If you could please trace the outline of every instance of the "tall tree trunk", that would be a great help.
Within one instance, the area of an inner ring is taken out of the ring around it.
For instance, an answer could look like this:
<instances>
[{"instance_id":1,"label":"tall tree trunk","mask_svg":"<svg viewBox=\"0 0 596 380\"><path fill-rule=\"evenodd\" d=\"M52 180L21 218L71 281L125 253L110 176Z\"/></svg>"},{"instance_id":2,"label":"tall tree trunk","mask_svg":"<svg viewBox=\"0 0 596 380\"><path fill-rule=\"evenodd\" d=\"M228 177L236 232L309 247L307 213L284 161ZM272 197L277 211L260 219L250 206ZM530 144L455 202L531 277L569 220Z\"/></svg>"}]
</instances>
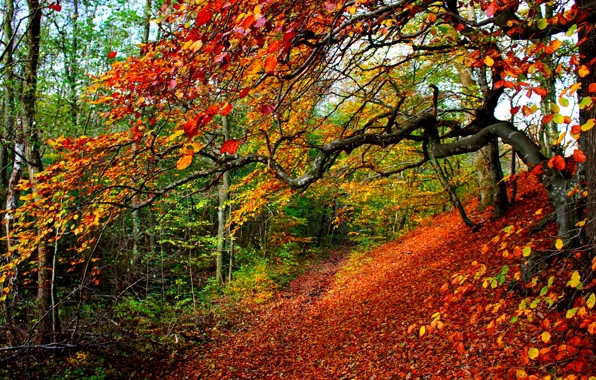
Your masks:
<instances>
[{"instance_id":1,"label":"tall tree trunk","mask_svg":"<svg viewBox=\"0 0 596 380\"><path fill-rule=\"evenodd\" d=\"M580 140L580 146L587 157L585 165L585 179L587 183L588 193L586 203L587 222L584 228L584 242L587 246L590 253L589 258L596 256L596 128L593 128L588 131L582 133ZM591 83L596 83L596 65L594 61L596 57L596 29L592 28L588 33L581 27L578 39L584 42L579 46L580 62L590 69L590 73L581 79L581 87L580 96L585 97L590 96L594 97L596 94L590 93L588 89ZM588 108L580 109L580 123L583 124L589 120L596 117L596 106L593 105ZM587 6L591 3L591 0L578 0L577 3L580 7Z\"/></svg>"},{"instance_id":2,"label":"tall tree trunk","mask_svg":"<svg viewBox=\"0 0 596 380\"><path fill-rule=\"evenodd\" d=\"M503 173L500 161L498 143L498 139L494 139L487 145L487 149L489 168L489 174L493 192L494 216L498 218L504 214L508 206L509 202L507 197L506 186L505 182L503 180Z\"/></svg>"},{"instance_id":3,"label":"tall tree trunk","mask_svg":"<svg viewBox=\"0 0 596 380\"><path fill-rule=\"evenodd\" d=\"M2 134L5 139L5 143L0 147L0 185L2 192L0 195L0 208L5 209L3 202L6 194L3 189L7 189L8 181L7 175L8 171L9 157L7 146L5 144L14 137L15 119L15 90L16 86L13 68L14 61L13 54L14 45L13 40L13 31L12 26L14 15L14 5L13 0L4 0L4 6L5 12L3 29L4 35L4 43L6 52L3 63L4 81L4 107L3 120L5 129Z\"/></svg>"},{"instance_id":4,"label":"tall tree trunk","mask_svg":"<svg viewBox=\"0 0 596 380\"><path fill-rule=\"evenodd\" d=\"M226 271L224 267L226 262L226 248L229 246L228 241L228 235L226 227L228 220L227 204L229 197L230 175L229 171L225 171L222 176L222 182L219 187L218 192L218 198L219 202L218 209L218 223L217 246L216 269L216 280L218 285L222 285L225 281L225 277ZM222 116L222 131L224 135L224 140L227 141L230 137L228 120L226 116Z\"/></svg>"},{"instance_id":5,"label":"tall tree trunk","mask_svg":"<svg viewBox=\"0 0 596 380\"><path fill-rule=\"evenodd\" d=\"M25 149L25 143L22 122L18 122L17 127L14 147L15 153L15 157L13 161L13 167L10 179L7 187L6 212L4 215L4 223L6 238L6 263L10 263L13 259L11 249L13 243L11 229L11 223L13 219L11 212L15 210L18 206L19 191L15 188L21 178L24 165ZM9 274L9 278L5 280L8 288L11 289L11 294L7 296L3 306L3 313L5 317L8 330L8 334L7 338L10 346L15 344L15 338L13 334L14 328L11 318L10 303L10 299L18 298L18 294L19 290L17 285L18 267L13 272ZM4 284L0 282L0 288L5 288Z\"/></svg>"},{"instance_id":6,"label":"tall tree trunk","mask_svg":"<svg viewBox=\"0 0 596 380\"><path fill-rule=\"evenodd\" d=\"M150 0L146 0L145 5L144 13L145 13L144 27L143 34L143 41L144 43L148 43L150 34L150 23L152 8L152 1Z\"/></svg>"},{"instance_id":7,"label":"tall tree trunk","mask_svg":"<svg viewBox=\"0 0 596 380\"><path fill-rule=\"evenodd\" d=\"M42 14L39 0L27 0L30 17L28 27L28 49L26 65L24 71L22 103L23 121L25 136L25 143L27 164L32 191L36 194L37 183L35 175L43 170L41 159L38 131L35 122L35 113L41 31L41 20ZM39 320L36 341L41 345L55 340L58 326L57 320L52 320L51 315L57 315L52 312L52 280L53 250L41 242L37 248L38 254L38 316Z\"/></svg>"}]
</instances>

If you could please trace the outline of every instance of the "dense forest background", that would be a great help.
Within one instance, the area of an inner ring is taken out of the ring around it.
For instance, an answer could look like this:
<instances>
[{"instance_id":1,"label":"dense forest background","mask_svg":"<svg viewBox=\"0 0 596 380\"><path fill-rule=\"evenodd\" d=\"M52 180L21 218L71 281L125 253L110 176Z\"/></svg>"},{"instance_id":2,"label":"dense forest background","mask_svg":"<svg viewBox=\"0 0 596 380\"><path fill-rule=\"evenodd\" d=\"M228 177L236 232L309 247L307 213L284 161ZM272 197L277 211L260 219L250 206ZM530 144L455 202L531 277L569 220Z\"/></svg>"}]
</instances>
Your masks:
<instances>
[{"instance_id":1,"label":"dense forest background","mask_svg":"<svg viewBox=\"0 0 596 380\"><path fill-rule=\"evenodd\" d=\"M517 257L516 270L478 275L490 287L524 288L508 281L537 284L553 264L563 265L557 275L564 290L538 293L546 310L564 310L592 333L594 253L594 107L594 6L580 2L509 2L355 1L351 2L231 1L172 1L72 0L55 2L2 0L1 64L0 205L2 209L0 359L11 370L43 376L58 370L58 378L110 378L101 350L110 349L134 375L135 364L147 357L173 362L187 347L208 342L209 332L229 327L248 301L266 305L297 276L342 252L367 250L397 239L445 211L456 210L464 239L516 208L518 176L539 178L547 192L532 228L551 234L496 253Z\"/></svg>"}]
</instances>

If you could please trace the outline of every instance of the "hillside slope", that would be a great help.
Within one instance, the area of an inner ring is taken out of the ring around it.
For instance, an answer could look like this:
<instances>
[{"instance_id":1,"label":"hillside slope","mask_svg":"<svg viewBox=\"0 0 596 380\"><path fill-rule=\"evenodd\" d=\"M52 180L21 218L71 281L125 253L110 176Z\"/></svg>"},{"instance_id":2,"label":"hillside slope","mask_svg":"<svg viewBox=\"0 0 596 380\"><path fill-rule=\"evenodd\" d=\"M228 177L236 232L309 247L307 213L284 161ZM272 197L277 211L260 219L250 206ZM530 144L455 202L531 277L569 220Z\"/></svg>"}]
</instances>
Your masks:
<instances>
[{"instance_id":1,"label":"hillside slope","mask_svg":"<svg viewBox=\"0 0 596 380\"><path fill-rule=\"evenodd\" d=\"M273 301L246 316L246 327L226 334L203 347L173 374L171 378L244 379L284 378L289 379L439 379L538 378L561 373L580 379L596 371L593 361L593 335L564 322L564 311L541 311L541 306L536 307L538 318L518 311L521 300L533 292L533 287L523 286L515 281L522 248L532 239L534 248L550 246L554 227L530 235L527 229L547 213L545 193L530 176L523 181L515 208L497 221L486 220L476 232L464 225L455 212L442 214L398 240L379 247L369 252L353 254L343 262L331 261L297 279ZM472 210L472 217L477 221L488 217L489 213L479 214ZM494 277L502 272L505 264L510 270L493 284ZM537 358L529 348L540 350ZM549 332L549 339L544 339L544 331ZM510 319L520 314L518 322Z\"/></svg>"}]
</instances>

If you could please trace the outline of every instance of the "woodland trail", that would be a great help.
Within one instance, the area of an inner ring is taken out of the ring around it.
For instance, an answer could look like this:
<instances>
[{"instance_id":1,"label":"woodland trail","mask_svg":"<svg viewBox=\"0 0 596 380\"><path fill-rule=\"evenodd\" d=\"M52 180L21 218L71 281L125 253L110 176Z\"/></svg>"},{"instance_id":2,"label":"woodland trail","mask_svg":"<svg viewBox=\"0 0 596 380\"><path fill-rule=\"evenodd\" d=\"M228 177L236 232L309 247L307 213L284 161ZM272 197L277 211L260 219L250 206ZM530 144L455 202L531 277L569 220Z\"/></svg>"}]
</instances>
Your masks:
<instances>
[{"instance_id":1,"label":"woodland trail","mask_svg":"<svg viewBox=\"0 0 596 380\"><path fill-rule=\"evenodd\" d=\"M528 228L540 218L535 211L547 204L543 190L528 178L522 185L515 208L504 217L495 221L488 220L475 232L464 225L455 212L441 214L398 240L342 261L333 259L294 280L289 288L279 293L274 300L252 313L245 315L246 328L229 333L206 345L177 369L171 378L230 379L463 379L513 378L533 366L522 353L541 331L538 322L514 325L503 320L502 314L515 312L520 299L519 292L508 292L504 286L486 290L479 284L458 282L458 274L474 276L481 264L486 265L486 273L499 272L504 262L503 255L483 247L510 225ZM521 245L530 238L529 233L512 234L509 239ZM546 237L549 230L530 235L536 242ZM481 214L472 211L470 215L477 220L489 217L487 211ZM539 373L547 374L551 366L532 367Z\"/></svg>"}]
</instances>

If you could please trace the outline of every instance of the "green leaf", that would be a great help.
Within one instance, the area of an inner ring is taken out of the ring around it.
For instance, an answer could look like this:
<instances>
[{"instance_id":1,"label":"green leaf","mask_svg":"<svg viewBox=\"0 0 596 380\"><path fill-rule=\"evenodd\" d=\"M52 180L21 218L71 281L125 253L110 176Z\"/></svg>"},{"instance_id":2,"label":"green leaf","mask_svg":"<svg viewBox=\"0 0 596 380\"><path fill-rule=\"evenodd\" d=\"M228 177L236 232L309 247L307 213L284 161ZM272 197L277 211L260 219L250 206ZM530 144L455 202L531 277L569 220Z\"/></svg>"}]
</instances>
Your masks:
<instances>
[{"instance_id":1,"label":"green leaf","mask_svg":"<svg viewBox=\"0 0 596 380\"><path fill-rule=\"evenodd\" d=\"M531 248L530 246L526 246L525 248L524 246L523 252L523 256L526 257L530 256L531 252Z\"/></svg>"},{"instance_id":2,"label":"green leaf","mask_svg":"<svg viewBox=\"0 0 596 380\"><path fill-rule=\"evenodd\" d=\"M566 318L569 319L571 318L577 313L578 309L579 308L572 308L574 309L569 309L566 313Z\"/></svg>"},{"instance_id":3,"label":"green leaf","mask_svg":"<svg viewBox=\"0 0 596 380\"><path fill-rule=\"evenodd\" d=\"M540 30L543 30L547 28L548 24L548 22L546 18L543 18L538 21L537 25Z\"/></svg>"},{"instance_id":4,"label":"green leaf","mask_svg":"<svg viewBox=\"0 0 596 380\"><path fill-rule=\"evenodd\" d=\"M564 121L564 116L558 113L555 113L553 116L553 121L558 124L562 124Z\"/></svg>"},{"instance_id":5,"label":"green leaf","mask_svg":"<svg viewBox=\"0 0 596 380\"><path fill-rule=\"evenodd\" d=\"M541 288L540 295L541 296L545 295L548 291L548 286L545 286Z\"/></svg>"},{"instance_id":6,"label":"green leaf","mask_svg":"<svg viewBox=\"0 0 596 380\"><path fill-rule=\"evenodd\" d=\"M591 97L584 97L580 103L579 106L580 109L583 109L590 106L592 104L592 100Z\"/></svg>"},{"instance_id":7,"label":"green leaf","mask_svg":"<svg viewBox=\"0 0 596 380\"><path fill-rule=\"evenodd\" d=\"M564 107L568 107L569 105L569 100L567 98L563 97L562 97L560 98L559 99L559 104Z\"/></svg>"},{"instance_id":8,"label":"green leaf","mask_svg":"<svg viewBox=\"0 0 596 380\"><path fill-rule=\"evenodd\" d=\"M591 293L587 300L587 304L588 308L592 309L595 306L596 302L596 295L595 297L594 293Z\"/></svg>"},{"instance_id":9,"label":"green leaf","mask_svg":"<svg viewBox=\"0 0 596 380\"><path fill-rule=\"evenodd\" d=\"M574 24L566 33L567 36L570 37L574 34L577 28L577 24Z\"/></svg>"}]
</instances>

